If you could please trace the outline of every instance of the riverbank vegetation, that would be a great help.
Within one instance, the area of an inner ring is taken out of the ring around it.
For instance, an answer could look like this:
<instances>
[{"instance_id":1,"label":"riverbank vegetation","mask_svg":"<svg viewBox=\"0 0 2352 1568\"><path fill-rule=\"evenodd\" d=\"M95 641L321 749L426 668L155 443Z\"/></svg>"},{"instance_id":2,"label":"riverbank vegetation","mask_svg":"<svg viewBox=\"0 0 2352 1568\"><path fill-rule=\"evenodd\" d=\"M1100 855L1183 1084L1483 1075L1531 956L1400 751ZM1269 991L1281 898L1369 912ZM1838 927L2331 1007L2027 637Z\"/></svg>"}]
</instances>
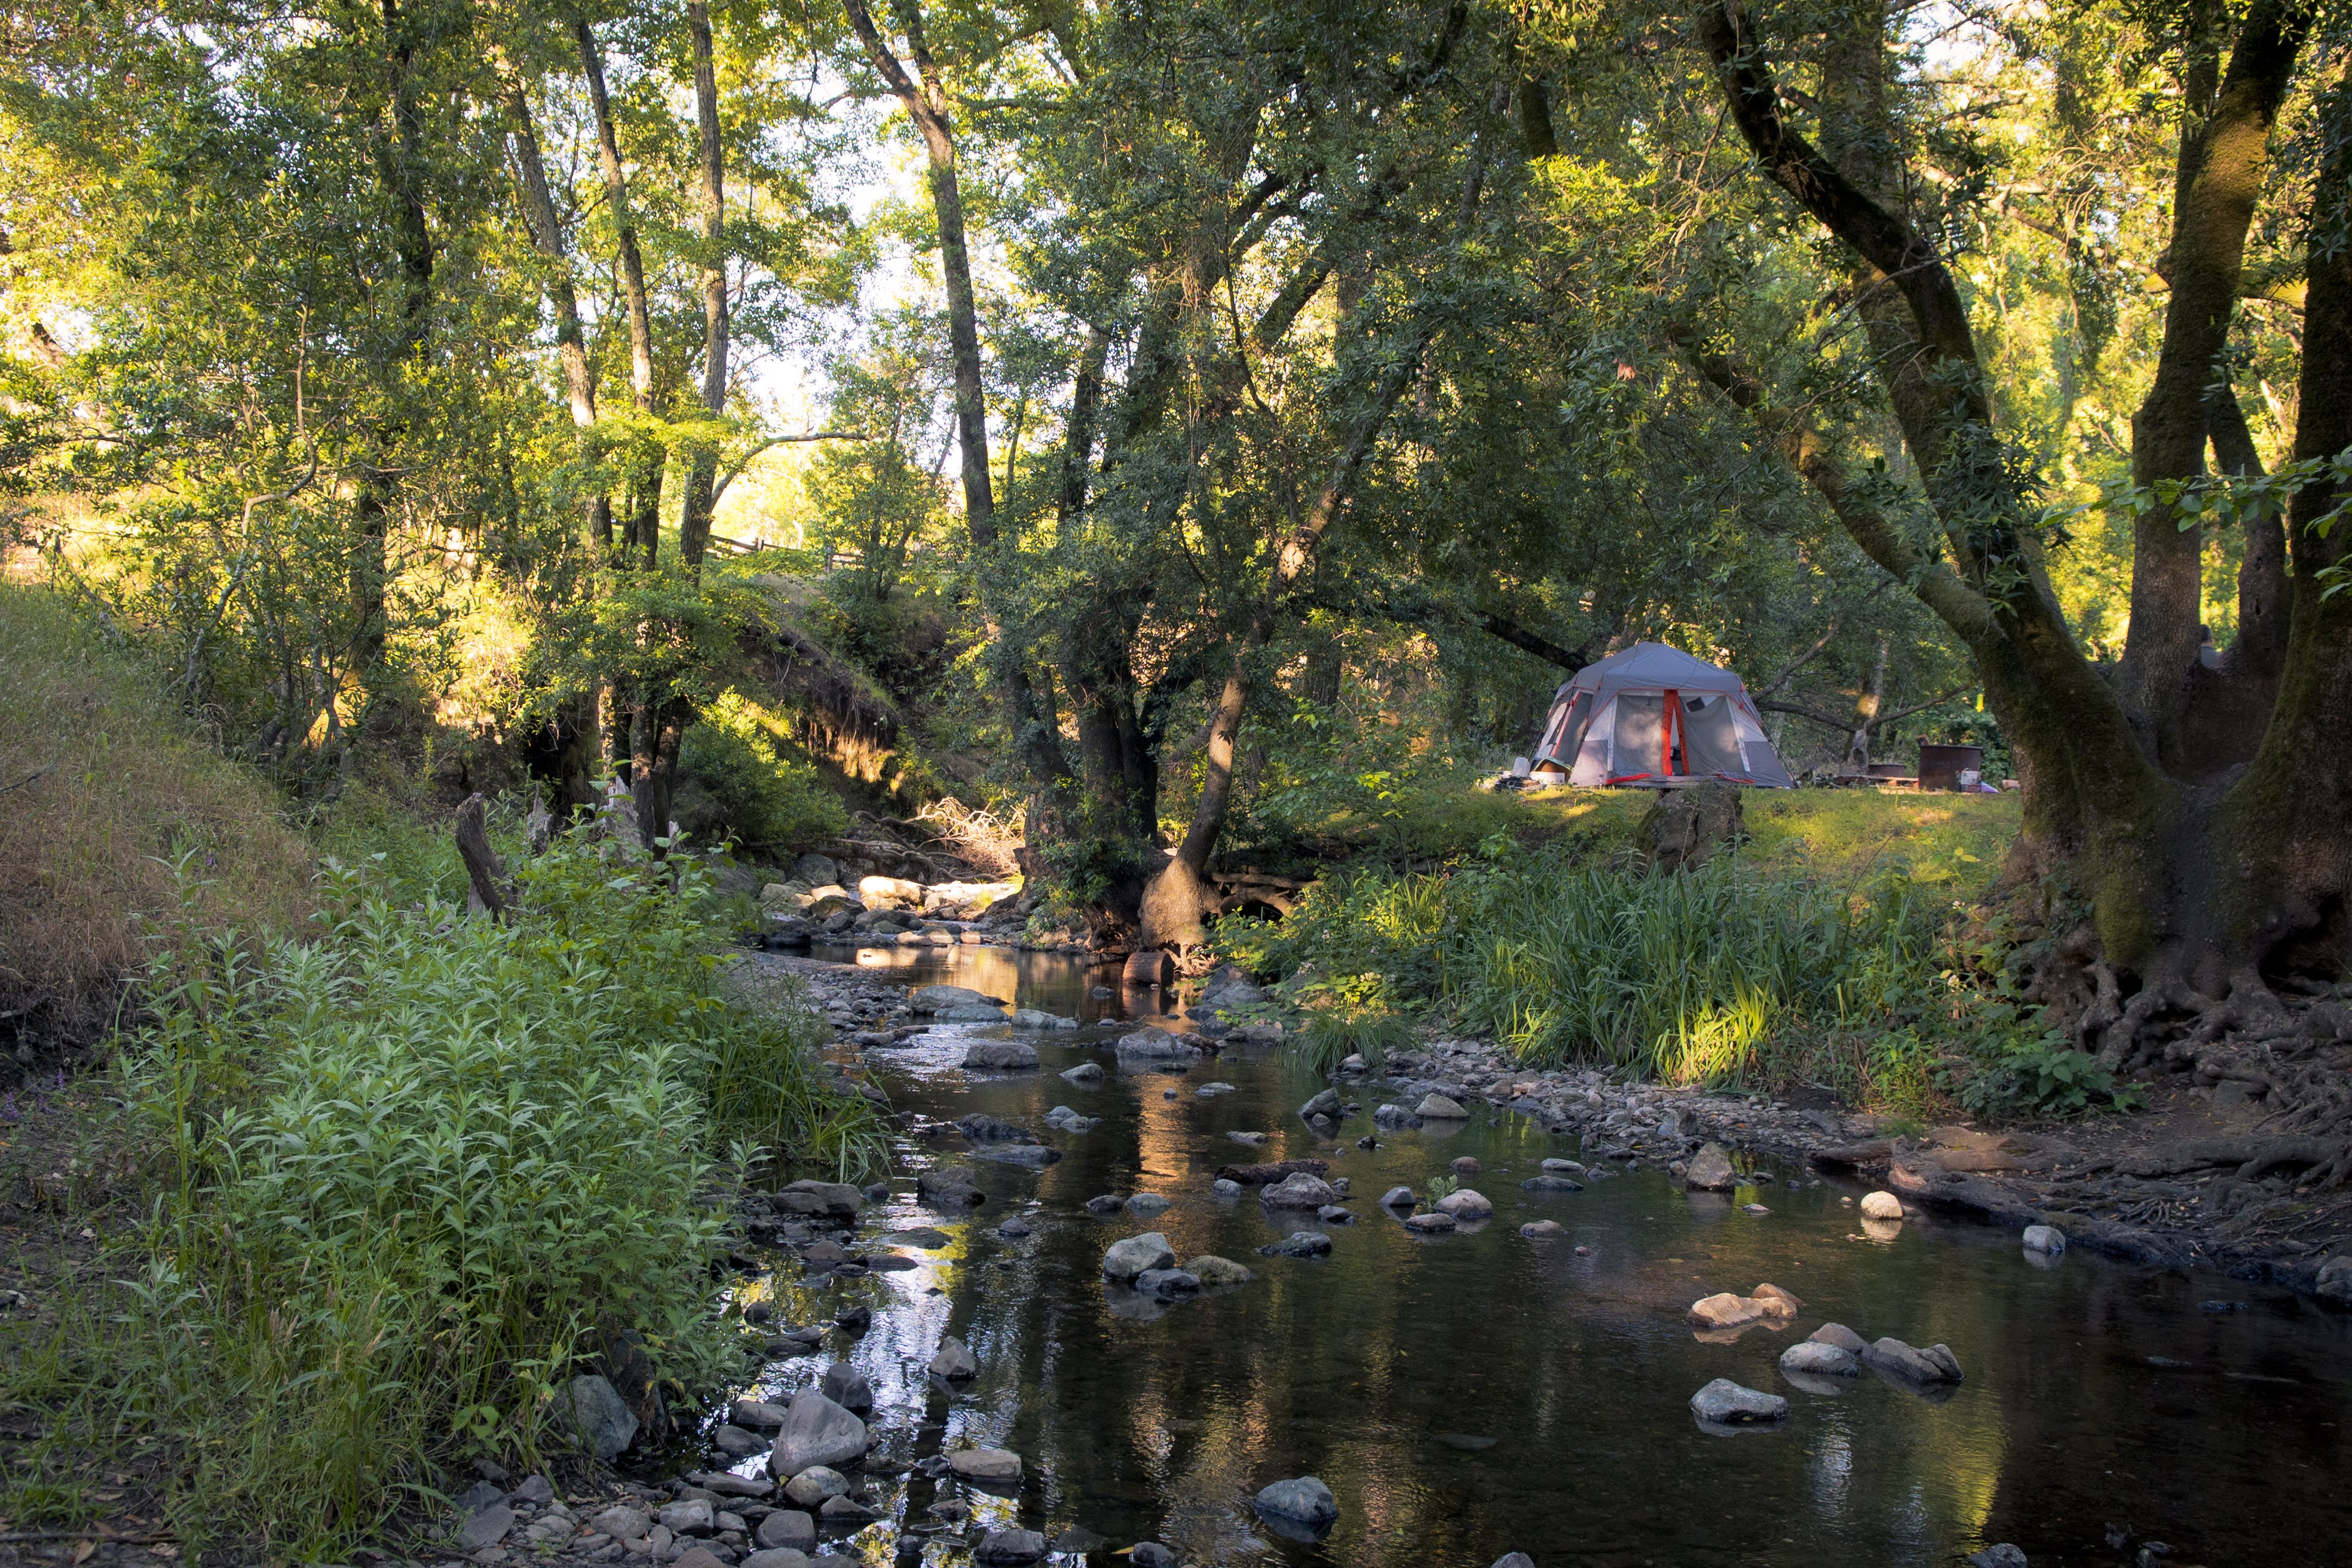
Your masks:
<instances>
[{"instance_id":1,"label":"riverbank vegetation","mask_svg":"<svg viewBox=\"0 0 2352 1568\"><path fill-rule=\"evenodd\" d=\"M134 1477L174 1539L304 1561L336 1553L476 1457L525 1458L571 1448L552 1394L579 1367L632 1368L640 1407L725 1380L740 1362L737 1332L710 1310L710 1268L725 1253L730 1195L745 1179L856 1178L879 1165L878 1114L826 1078L815 1049L829 1032L784 981L745 994L721 957L736 929L697 858L579 836L518 859L509 921L466 913L466 877L447 832L363 791L327 819L316 864L269 790L157 699L154 675L41 595L0 588L0 639L13 687L59 704L77 722L40 732L57 770L28 787L16 822L54 831L13 851L41 868L6 916L11 960L63 952L81 962L20 974L53 1011L47 1030L17 1037L54 1047L78 1016L103 1005L121 1031L70 1083L52 1054L7 1097L0 1138L0 1200L34 1218L8 1268L26 1297L0 1335L0 1375L13 1424L41 1435L10 1446L0 1509L13 1527L69 1526L121 1511L121 1475ZM103 1216L84 1247L49 1246L44 1217Z\"/></svg>"}]
</instances>

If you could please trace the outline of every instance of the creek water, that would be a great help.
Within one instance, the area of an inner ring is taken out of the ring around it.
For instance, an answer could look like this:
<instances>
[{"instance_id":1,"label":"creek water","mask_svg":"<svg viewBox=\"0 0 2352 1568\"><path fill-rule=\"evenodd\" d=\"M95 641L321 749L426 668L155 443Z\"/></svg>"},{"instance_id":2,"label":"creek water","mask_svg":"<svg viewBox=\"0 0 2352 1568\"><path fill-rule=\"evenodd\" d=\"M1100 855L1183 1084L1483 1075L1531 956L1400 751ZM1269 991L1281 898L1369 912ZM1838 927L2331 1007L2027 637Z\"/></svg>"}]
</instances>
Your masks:
<instances>
[{"instance_id":1,"label":"creek water","mask_svg":"<svg viewBox=\"0 0 2352 1568\"><path fill-rule=\"evenodd\" d=\"M742 1287L790 1323L823 1322L856 1301L875 1309L869 1331L763 1370L756 1392L789 1395L843 1356L872 1382L878 1456L896 1466L973 1443L1014 1449L1027 1465L1017 1494L971 1494L976 1520L1112 1548L1158 1539L1187 1564L1308 1563L1368 1568L1481 1568L1517 1550L1543 1568L1739 1564L1946 1564L1996 1541L2020 1544L2035 1565L2134 1563L2143 1542L2167 1543L2171 1565L2348 1562L2343 1485L2352 1468L2352 1318L2283 1290L2074 1256L2038 1264L2005 1231L1915 1219L1888 1237L1866 1237L1843 1189L1790 1165L1727 1197L1685 1192L1644 1168L1555 1196L1519 1189L1545 1156L1595 1157L1507 1113L1379 1134L1377 1150L1357 1150L1381 1091L1360 1084L1339 1142L1319 1139L1295 1112L1323 1083L1276 1048L1232 1048L1181 1075L1117 1067L1107 1047L1129 1004L1088 994L1117 974L1066 957L969 948L824 952L919 984L942 980L1089 1022L1079 1033L1030 1033L1044 1067L1026 1073L966 1073L963 1047L992 1027L941 1027L868 1060L896 1107L940 1121L979 1110L1033 1128L1065 1156L1039 1173L976 1157L959 1136L902 1142L891 1204L868 1210L857 1237L933 1226L946 1246L898 1245L916 1268L806 1282L794 1263ZM1934 1399L1867 1373L1832 1395L1793 1388L1776 1370L1779 1352L1824 1321L1955 1351L1967 1380ZM1208 1190L1218 1165L1310 1155L1350 1179L1356 1224L1330 1226L1328 1258L1261 1257L1258 1248L1313 1222ZM1099 1262L1113 1240L1159 1230L1181 1260L1214 1252L1255 1270L1255 1281L1162 1307L1104 1287ZM948 1489L915 1475L886 1485L891 1513L840 1547L870 1563L963 1564L971 1551L960 1532L904 1539ZM1479 1229L1419 1237L1377 1206L1391 1185L1423 1186L1466 1152L1497 1213ZM1804 1300L1793 1327L1702 1340L1684 1318L1696 1298L1766 1280ZM1247 1507L1259 1487L1301 1474L1327 1482L1341 1511L1321 1541L1285 1540ZM1717 1376L1789 1397L1787 1422L1731 1438L1700 1429L1685 1402ZM933 1213L912 1197L912 1172L929 1163L969 1163L989 1201L977 1210ZM982 1374L951 1393L922 1370L944 1333L971 1345ZM1157 1192L1173 1205L1151 1218L1090 1215L1087 1198ZM1055 1104L1102 1120L1081 1136L1042 1127ZM1084 1059L1110 1070L1092 1088L1056 1076ZM1532 1242L1519 1224L1556 1218L1567 1234ZM1228 1140L1232 1130L1267 1132L1262 1152ZM1018 1215L1033 1234L1009 1240L996 1227Z\"/></svg>"}]
</instances>

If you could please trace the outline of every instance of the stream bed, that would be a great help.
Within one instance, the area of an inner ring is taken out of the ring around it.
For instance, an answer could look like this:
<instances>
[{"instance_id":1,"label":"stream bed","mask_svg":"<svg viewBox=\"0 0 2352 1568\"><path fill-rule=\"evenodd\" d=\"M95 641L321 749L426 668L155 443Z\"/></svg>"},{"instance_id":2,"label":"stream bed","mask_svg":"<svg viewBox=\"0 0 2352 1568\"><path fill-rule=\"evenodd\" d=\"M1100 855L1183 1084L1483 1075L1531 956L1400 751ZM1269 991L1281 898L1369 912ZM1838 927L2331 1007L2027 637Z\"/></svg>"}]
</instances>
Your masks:
<instances>
[{"instance_id":1,"label":"stream bed","mask_svg":"<svg viewBox=\"0 0 2352 1568\"><path fill-rule=\"evenodd\" d=\"M870 1305L872 1328L768 1365L741 1393L784 1400L845 1358L867 1377L885 1516L832 1548L873 1564L971 1563L971 1524L1043 1531L1063 1564L1151 1540L1195 1567L1265 1563L1385 1568L1482 1568L1516 1551L1541 1568L1951 1564L1991 1542L2014 1542L2035 1565L2352 1562L2343 1488L2352 1470L2352 1317L2283 1290L2074 1256L2045 1261L1993 1228L1918 1218L1866 1237L1846 1188L1790 1165L1729 1194L1689 1193L1646 1166L1558 1194L1521 1190L1547 1156L1598 1161L1576 1141L1480 1106L1467 1121L1375 1130L1376 1083L1341 1085L1356 1113L1335 1142L1317 1136L1297 1111L1325 1083L1276 1047L1230 1047L1178 1073L1118 1065L1108 1043L1139 1024L1083 959L969 947L818 951L913 985L941 981L1086 1021L1080 1031L1021 1031L1042 1060L1036 1071L967 1072L964 1047L1009 1027L946 1025L865 1058L896 1109L938 1122L979 1111L1025 1126L1064 1155L1040 1171L982 1157L960 1135L899 1138L888 1203L867 1205L853 1245L896 1248L916 1266L853 1279L804 1275L787 1249L774 1275L740 1287L785 1325L830 1322L844 1307ZM1956 1352L1966 1381L1929 1396L1867 1373L1833 1395L1796 1389L1776 1369L1780 1352L1826 1321ZM1255 1280L1169 1304L1105 1289L1100 1262L1111 1242L1162 1231L1179 1261L1212 1252L1254 1269ZM1319 1157L1352 1184L1350 1225L1210 1191L1221 1164ZM1378 1206L1391 1185L1421 1189L1466 1153L1496 1212L1484 1226L1423 1237ZM1794 1324L1700 1338L1685 1316L1694 1300L1769 1281L1803 1300ZM1717 1376L1789 1397L1787 1421L1732 1437L1700 1429L1686 1402ZM1248 1502L1268 1482L1308 1474L1328 1484L1340 1514L1320 1540L1286 1540ZM926 1457L974 1444L1013 1449L1026 1464L1017 1492L971 1492L907 1468ZM987 1203L941 1213L916 1201L914 1174L931 1163L970 1164ZM923 1371L946 1333L970 1345L981 1374L950 1389ZM1305 1227L1331 1237L1326 1258L1261 1257L1259 1247ZM1096 1216L1088 1198L1161 1194L1164 1213ZM1075 1136L1044 1125L1057 1104L1100 1121ZM951 1530L928 1510L953 1494L972 1510ZM1108 1071L1090 1086L1057 1075L1087 1059ZM1547 1217L1565 1234L1531 1241L1519 1225ZM934 1246L880 1239L925 1226Z\"/></svg>"}]
</instances>

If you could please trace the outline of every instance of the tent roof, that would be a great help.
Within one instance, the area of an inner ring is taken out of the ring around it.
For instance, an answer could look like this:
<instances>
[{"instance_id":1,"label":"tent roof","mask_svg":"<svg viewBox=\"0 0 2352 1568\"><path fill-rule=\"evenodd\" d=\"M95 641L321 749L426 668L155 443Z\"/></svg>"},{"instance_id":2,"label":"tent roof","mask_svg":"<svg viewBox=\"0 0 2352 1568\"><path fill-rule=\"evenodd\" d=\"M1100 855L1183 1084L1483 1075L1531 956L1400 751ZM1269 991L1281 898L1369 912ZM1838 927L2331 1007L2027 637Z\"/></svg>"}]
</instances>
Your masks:
<instances>
[{"instance_id":1,"label":"tent roof","mask_svg":"<svg viewBox=\"0 0 2352 1568\"><path fill-rule=\"evenodd\" d=\"M1624 690L1677 689L1681 690L1738 693L1744 689L1738 676L1673 647L1652 642L1638 642L1627 649L1582 668L1559 688L1555 700L1578 689L1592 690L1604 699Z\"/></svg>"}]
</instances>

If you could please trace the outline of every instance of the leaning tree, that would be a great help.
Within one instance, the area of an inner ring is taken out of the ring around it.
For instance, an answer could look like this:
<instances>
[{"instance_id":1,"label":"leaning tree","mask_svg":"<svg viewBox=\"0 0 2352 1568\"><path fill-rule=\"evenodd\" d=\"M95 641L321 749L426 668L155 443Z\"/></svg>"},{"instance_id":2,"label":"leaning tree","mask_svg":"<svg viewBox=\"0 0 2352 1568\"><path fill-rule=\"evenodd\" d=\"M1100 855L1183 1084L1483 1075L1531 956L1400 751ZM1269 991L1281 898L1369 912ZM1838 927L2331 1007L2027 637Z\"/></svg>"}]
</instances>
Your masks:
<instances>
[{"instance_id":1,"label":"leaning tree","mask_svg":"<svg viewBox=\"0 0 2352 1568\"><path fill-rule=\"evenodd\" d=\"M2128 652L2109 665L2087 657L2052 587L2047 553L2060 542L2021 446L2001 426L1964 290L1891 121L1893 20L1883 0L1810 10L1822 55L1817 93L1792 90L1774 52L1789 41L1735 0L1709 0L1694 19L1709 91L1764 175L1826 235L1933 527L1907 527L1885 484L1854 470L1841 440L1743 362L1734 339L1694 326L1674 334L1689 362L1755 419L1871 559L1916 595L1969 650L2018 761L2025 792L2024 830L2009 868L2012 887L2074 889L2090 913L2054 936L2034 994L2071 1013L2078 1037L2110 1065L2137 1065L2161 1053L2160 1037L2286 1031L2273 982L2296 971L2333 977L2344 969L2352 885L2352 595L2340 595L2352 525L2338 526L2352 489L2352 82L2342 18L2299 0L2255 0L2238 16L2201 6L2182 42L2181 117L2161 355L2132 435L2134 533ZM2305 262L2299 405L2291 465L2263 475L2231 394L2223 356L2245 278L2249 228L2280 158L2282 109L2295 90L2310 91L2317 164L2302 182ZM2220 661L2200 657L2201 516L2221 511L2243 527L2238 639Z\"/></svg>"}]
</instances>

